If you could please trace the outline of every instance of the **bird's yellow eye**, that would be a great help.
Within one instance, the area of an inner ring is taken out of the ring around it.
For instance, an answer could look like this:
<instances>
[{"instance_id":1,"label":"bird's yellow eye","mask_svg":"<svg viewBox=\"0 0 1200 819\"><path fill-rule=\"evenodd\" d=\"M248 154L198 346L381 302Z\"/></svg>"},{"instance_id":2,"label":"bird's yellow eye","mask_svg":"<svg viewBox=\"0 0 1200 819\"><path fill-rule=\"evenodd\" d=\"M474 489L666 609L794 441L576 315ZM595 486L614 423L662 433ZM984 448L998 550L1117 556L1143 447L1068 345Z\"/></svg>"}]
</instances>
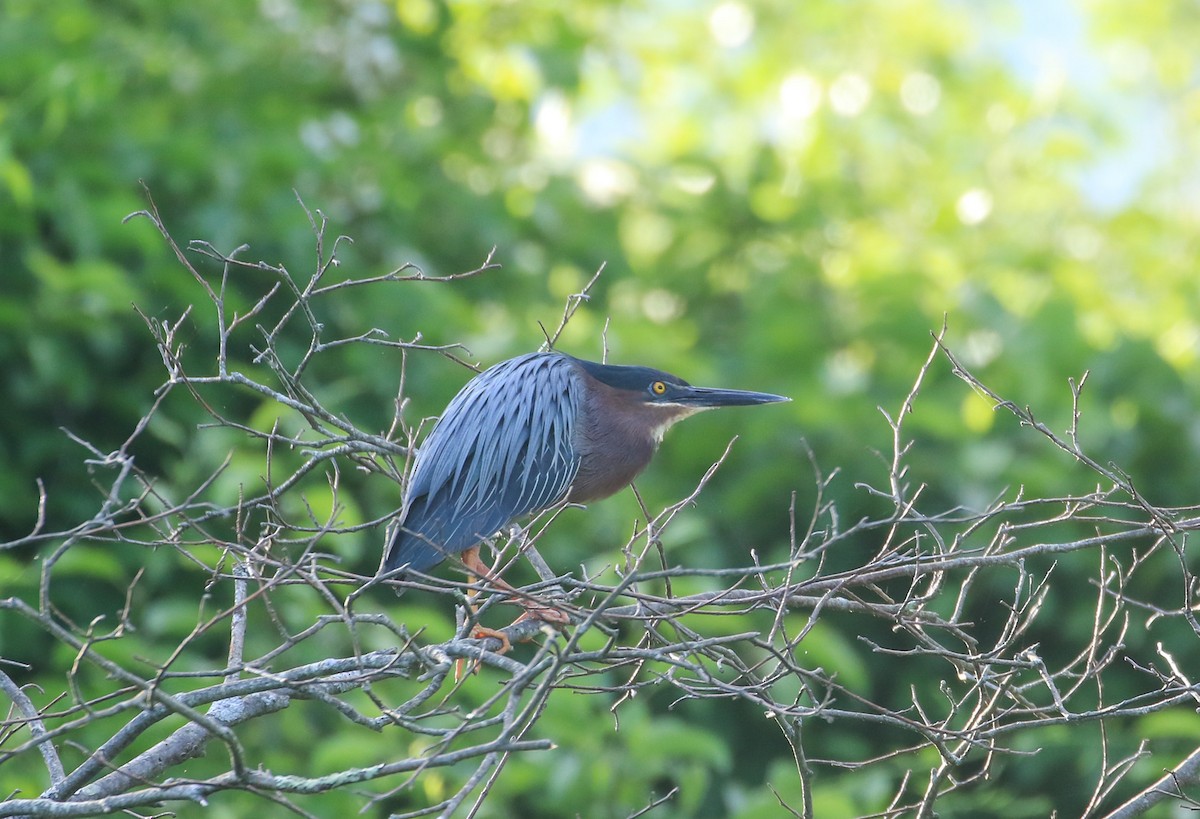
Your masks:
<instances>
[{"instance_id":1,"label":"bird's yellow eye","mask_svg":"<svg viewBox=\"0 0 1200 819\"><path fill-rule=\"evenodd\" d=\"M652 393L659 396L665 394L667 388L665 383L661 381L656 381L652 383L650 388Z\"/></svg>"}]
</instances>

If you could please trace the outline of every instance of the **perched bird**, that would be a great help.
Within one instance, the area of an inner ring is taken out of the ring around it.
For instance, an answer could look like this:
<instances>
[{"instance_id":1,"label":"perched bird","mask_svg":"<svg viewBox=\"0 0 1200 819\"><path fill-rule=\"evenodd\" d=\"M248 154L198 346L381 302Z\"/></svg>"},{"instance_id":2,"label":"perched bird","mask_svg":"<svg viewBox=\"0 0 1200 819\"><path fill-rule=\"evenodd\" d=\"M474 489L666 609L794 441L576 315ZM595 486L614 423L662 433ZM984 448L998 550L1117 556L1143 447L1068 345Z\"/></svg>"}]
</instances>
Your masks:
<instances>
[{"instance_id":1,"label":"perched bird","mask_svg":"<svg viewBox=\"0 0 1200 819\"><path fill-rule=\"evenodd\" d=\"M609 365L585 361L557 352L530 353L502 362L475 377L455 396L417 453L401 510L382 562L381 573L404 569L422 572L457 554L470 573L486 578L495 586L512 592L479 558L479 545L511 522L566 502L580 503L607 497L628 485L647 466L667 429L678 421L700 411L716 407L773 403L791 399L767 393L694 387L675 376L649 367ZM543 619L558 619L547 606L519 598L515 600Z\"/></svg>"}]
</instances>

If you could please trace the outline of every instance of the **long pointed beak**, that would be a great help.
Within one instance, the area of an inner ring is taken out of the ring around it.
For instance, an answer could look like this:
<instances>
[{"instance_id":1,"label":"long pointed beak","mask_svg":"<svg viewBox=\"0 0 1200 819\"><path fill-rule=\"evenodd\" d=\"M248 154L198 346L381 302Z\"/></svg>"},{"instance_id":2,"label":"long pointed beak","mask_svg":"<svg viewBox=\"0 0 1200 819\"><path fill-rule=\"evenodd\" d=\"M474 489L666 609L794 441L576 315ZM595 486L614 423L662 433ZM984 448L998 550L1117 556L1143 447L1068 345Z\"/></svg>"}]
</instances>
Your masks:
<instances>
[{"instance_id":1,"label":"long pointed beak","mask_svg":"<svg viewBox=\"0 0 1200 819\"><path fill-rule=\"evenodd\" d=\"M676 393L669 398L671 403L703 409L730 406L743 406L792 401L789 397L759 392L687 386L689 387L676 387Z\"/></svg>"}]
</instances>

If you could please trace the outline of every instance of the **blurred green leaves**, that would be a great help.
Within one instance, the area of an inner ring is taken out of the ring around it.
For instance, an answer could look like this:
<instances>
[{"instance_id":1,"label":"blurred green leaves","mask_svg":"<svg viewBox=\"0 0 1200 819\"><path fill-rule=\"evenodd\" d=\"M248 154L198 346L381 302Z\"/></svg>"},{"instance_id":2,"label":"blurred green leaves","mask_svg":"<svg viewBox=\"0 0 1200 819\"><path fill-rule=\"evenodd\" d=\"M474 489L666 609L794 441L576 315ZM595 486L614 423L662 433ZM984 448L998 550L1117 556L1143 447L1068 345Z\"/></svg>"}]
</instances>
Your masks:
<instances>
[{"instance_id":1,"label":"blurred green leaves","mask_svg":"<svg viewBox=\"0 0 1200 819\"><path fill-rule=\"evenodd\" d=\"M807 445L824 471L843 470L832 490L850 519L872 507L853 483L880 477L889 434L876 407L898 408L944 318L952 347L997 389L1048 414L1055 430L1070 422L1066 379L1090 370L1081 433L1086 446L1119 462L1158 503L1194 503L1199 293L1194 285L1199 99L1195 45L1200 19L1177 2L1138 9L1100 0L1071 7L1099 76L1084 84L1067 56L1031 67L1013 57L1013 43L1042 33L1028 11L936 1L490 4L460 1L204 3L7 0L0 38L0 385L3 400L0 540L25 534L36 519L39 477L46 481L49 518L61 528L92 516L102 497L61 425L108 452L126 438L165 375L134 303L151 318L175 320L192 304L186 343L199 356L214 344L203 296L145 222L121 220L144 205L143 180L180 243L196 237L299 272L312 269L312 230L295 194L354 239L342 262L357 275L378 275L411 260L437 275L475 268L495 245L505 270L450 286L413 285L346 294L321 317L340 336L380 327L393 336L463 344L484 365L537 346L570 295L604 262L607 273L560 343L568 352L665 367L694 382L788 393L796 402L771 414L718 413L676 430L640 486L651 508L683 497L736 433L734 455L666 548L672 560L710 565L751 545L767 556L784 553L790 493L803 521L813 494ZM744 796L742 815L778 815L768 780L795 806L785 758L763 756L758 779L734 772L730 758L761 751L725 738L719 725L686 725L659 704L625 706L618 734L590 698L558 700L546 727L585 726L542 769L517 763L497 787L497 815L512 804L532 815L564 815L608 799L615 817L642 805L668 781L682 786L669 815L715 816ZM933 501L977 507L1012 485L1047 494L1088 491L1089 478L969 392L938 362L908 427L921 438L911 469ZM196 428L202 414L181 402L157 416L139 464L179 496L231 458L218 484L229 499L265 480L262 453L243 451L237 434ZM362 346L314 363L309 378L334 409L368 430L387 428L401 372L399 356ZM638 511L628 498L565 519L553 564L610 563ZM78 617L112 611L144 555L77 549ZM413 357L407 381L408 420L435 415L470 373L442 359ZM1158 154L1127 200L1099 206L1084 183L1120 151ZM339 498L341 524L371 520L398 506L398 487L362 481ZM855 681L887 674L845 647L853 636L813 632L805 648ZM382 533L367 531L328 546L360 570L374 566ZM203 583L183 565L148 572L148 600ZM822 817L880 808L845 794L827 779L816 795ZM321 518L334 512L330 492L317 479L293 500ZM246 410L255 425L297 424L276 408L208 394ZM264 281L241 274L231 296L253 304ZM194 601L161 606L164 628L185 622ZM1028 788L1051 788L1046 767ZM354 753L332 742L321 754ZM1147 109L1156 127L1137 127Z\"/></svg>"}]
</instances>

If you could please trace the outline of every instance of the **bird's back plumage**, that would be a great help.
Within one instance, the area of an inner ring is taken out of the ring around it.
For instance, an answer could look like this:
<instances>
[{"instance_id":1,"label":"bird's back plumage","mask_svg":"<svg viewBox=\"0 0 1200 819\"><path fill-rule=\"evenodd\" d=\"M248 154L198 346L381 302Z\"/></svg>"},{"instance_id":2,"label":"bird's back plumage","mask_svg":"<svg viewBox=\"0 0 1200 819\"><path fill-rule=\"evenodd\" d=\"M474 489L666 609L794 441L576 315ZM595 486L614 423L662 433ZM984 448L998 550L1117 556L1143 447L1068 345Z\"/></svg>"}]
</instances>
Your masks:
<instances>
[{"instance_id":1,"label":"bird's back plumage","mask_svg":"<svg viewBox=\"0 0 1200 819\"><path fill-rule=\"evenodd\" d=\"M504 361L472 379L451 402L418 452L399 521L394 531L382 567L385 572L404 567L421 572L491 536L514 519L549 508L565 498L580 467L580 457L575 442L577 414L582 401L582 376L575 360L559 353L534 353Z\"/></svg>"}]
</instances>

